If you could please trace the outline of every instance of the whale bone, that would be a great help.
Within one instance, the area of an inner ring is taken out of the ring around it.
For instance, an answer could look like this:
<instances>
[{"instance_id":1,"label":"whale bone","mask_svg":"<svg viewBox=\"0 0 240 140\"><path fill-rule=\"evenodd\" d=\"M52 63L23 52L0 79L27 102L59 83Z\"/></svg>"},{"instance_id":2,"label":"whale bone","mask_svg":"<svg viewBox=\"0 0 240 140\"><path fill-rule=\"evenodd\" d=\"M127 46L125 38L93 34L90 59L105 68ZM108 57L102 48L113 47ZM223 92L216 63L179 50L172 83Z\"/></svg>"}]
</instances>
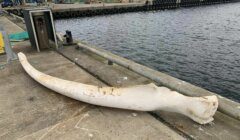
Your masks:
<instances>
[{"instance_id":1,"label":"whale bone","mask_svg":"<svg viewBox=\"0 0 240 140\"><path fill-rule=\"evenodd\" d=\"M74 99L92 104L101 106L117 108L133 110L142 111L156 111L160 110L179 113L184 115L190 118L196 122L200 124L205 124L210 122L214 120L213 117L218 107L218 100L215 95L200 97L191 97L185 96L177 92L165 87L159 87L152 83L144 85L139 85L128 87L119 88L115 87L102 87L75 82L62 79L45 74L37 70L31 66L24 54L20 52L18 54L19 60L22 66L27 73L35 80L44 86L56 92Z\"/></svg>"}]
</instances>

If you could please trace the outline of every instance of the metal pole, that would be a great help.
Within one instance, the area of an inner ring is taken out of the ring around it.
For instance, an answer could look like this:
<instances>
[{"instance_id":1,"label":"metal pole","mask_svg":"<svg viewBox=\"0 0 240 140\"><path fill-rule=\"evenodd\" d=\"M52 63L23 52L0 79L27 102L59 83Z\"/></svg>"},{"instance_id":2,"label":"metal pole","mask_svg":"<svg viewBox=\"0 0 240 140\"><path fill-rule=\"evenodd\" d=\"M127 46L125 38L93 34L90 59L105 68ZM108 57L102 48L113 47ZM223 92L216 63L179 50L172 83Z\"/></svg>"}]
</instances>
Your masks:
<instances>
[{"instance_id":1,"label":"metal pole","mask_svg":"<svg viewBox=\"0 0 240 140\"><path fill-rule=\"evenodd\" d=\"M0 33L3 35L4 43L4 48L6 53L7 59L7 63L9 63L14 60L18 59L16 55L13 51L8 38L8 34L2 29L0 29Z\"/></svg>"}]
</instances>

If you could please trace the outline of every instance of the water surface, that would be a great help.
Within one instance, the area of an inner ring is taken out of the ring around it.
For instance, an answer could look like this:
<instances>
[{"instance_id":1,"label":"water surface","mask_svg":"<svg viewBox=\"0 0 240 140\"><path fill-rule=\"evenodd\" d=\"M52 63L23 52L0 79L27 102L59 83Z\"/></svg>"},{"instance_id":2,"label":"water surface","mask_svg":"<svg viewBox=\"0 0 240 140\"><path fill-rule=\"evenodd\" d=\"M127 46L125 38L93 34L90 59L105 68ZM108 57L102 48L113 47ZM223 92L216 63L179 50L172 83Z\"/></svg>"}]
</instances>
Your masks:
<instances>
[{"instance_id":1,"label":"water surface","mask_svg":"<svg viewBox=\"0 0 240 140\"><path fill-rule=\"evenodd\" d=\"M74 38L82 40L96 46L110 51L114 53L173 76L204 88L229 98L240 101L240 3L235 3L231 4L224 4L208 6L187 8L182 8L174 10L143 12L131 13L83 18L67 19L55 21L57 30L63 32L68 29L72 31Z\"/></svg>"}]
</instances>

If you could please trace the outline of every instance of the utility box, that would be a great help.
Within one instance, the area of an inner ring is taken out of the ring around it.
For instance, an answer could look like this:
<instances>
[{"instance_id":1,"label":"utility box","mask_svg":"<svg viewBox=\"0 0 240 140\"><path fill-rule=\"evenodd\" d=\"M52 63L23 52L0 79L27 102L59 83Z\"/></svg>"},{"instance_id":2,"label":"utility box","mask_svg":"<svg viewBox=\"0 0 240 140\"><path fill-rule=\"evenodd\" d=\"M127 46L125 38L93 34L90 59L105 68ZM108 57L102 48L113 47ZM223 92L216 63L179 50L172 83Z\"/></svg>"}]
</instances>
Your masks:
<instances>
[{"instance_id":1,"label":"utility box","mask_svg":"<svg viewBox=\"0 0 240 140\"><path fill-rule=\"evenodd\" d=\"M50 9L29 9L31 10L26 9L28 10L23 10L24 18L27 29L29 36L30 41L33 48L34 47L39 52L44 49L51 48L58 48L57 43L55 28L54 24L53 19L52 13Z\"/></svg>"}]
</instances>

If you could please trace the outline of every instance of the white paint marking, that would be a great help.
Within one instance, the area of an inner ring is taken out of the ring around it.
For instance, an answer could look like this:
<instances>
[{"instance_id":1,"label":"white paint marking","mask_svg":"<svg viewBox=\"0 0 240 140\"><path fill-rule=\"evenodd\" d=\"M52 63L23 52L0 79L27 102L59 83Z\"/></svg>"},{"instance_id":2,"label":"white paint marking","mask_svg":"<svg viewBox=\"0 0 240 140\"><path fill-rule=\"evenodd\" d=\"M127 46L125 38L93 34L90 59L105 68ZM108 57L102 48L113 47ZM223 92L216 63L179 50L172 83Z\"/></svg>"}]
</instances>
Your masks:
<instances>
[{"instance_id":1,"label":"white paint marking","mask_svg":"<svg viewBox=\"0 0 240 140\"><path fill-rule=\"evenodd\" d=\"M43 139L46 135L58 126L60 124L57 124L55 125L48 130L47 131L47 132L42 135L39 139L39 140Z\"/></svg>"},{"instance_id":2,"label":"white paint marking","mask_svg":"<svg viewBox=\"0 0 240 140\"><path fill-rule=\"evenodd\" d=\"M91 134L88 134L89 137L93 137L93 134L89 133Z\"/></svg>"},{"instance_id":3,"label":"white paint marking","mask_svg":"<svg viewBox=\"0 0 240 140\"><path fill-rule=\"evenodd\" d=\"M137 115L137 113L132 113L132 116L136 117Z\"/></svg>"},{"instance_id":4,"label":"white paint marking","mask_svg":"<svg viewBox=\"0 0 240 140\"><path fill-rule=\"evenodd\" d=\"M201 126L200 128L199 126L198 130L203 131L204 131Z\"/></svg>"},{"instance_id":5,"label":"white paint marking","mask_svg":"<svg viewBox=\"0 0 240 140\"><path fill-rule=\"evenodd\" d=\"M81 128L78 126L84 118L89 117L89 114L87 113L83 115L79 120L75 126L75 128Z\"/></svg>"}]
</instances>

